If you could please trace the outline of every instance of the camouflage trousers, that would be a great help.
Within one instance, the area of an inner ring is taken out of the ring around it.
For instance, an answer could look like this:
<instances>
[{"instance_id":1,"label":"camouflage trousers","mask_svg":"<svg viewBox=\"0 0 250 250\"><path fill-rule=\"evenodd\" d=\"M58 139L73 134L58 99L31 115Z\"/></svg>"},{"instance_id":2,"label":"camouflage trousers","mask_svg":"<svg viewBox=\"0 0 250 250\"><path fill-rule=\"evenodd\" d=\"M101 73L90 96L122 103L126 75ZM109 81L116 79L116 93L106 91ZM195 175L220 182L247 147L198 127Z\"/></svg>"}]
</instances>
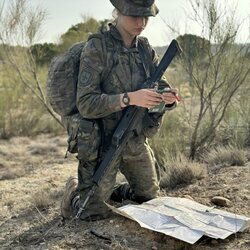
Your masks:
<instances>
[{"instance_id":1,"label":"camouflage trousers","mask_svg":"<svg viewBox=\"0 0 250 250\"><path fill-rule=\"evenodd\" d=\"M105 203L110 197L113 191L115 185L117 172L120 170L127 180L136 197L140 197L141 200L149 200L158 196L159 192L159 181L157 172L155 166L155 160L153 152L144 136L143 135L130 139L120 155L107 174L94 194L89 201L88 205L81 217L83 219L97 215L104 216L109 212L109 210ZM80 197L80 205L84 200L92 184L91 176L92 178L96 165L96 161L92 161L86 162L80 161L78 168L78 190Z\"/></svg>"}]
</instances>

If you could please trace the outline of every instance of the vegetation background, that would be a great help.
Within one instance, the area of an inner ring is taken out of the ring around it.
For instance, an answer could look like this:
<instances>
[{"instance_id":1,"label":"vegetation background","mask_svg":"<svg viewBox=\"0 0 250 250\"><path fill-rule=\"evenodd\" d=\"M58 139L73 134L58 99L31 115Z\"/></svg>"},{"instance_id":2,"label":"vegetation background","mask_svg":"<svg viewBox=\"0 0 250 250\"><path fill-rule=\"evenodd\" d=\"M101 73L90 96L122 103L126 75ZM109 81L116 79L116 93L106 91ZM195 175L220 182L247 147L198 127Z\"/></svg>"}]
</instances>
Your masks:
<instances>
[{"instance_id":1,"label":"vegetation background","mask_svg":"<svg viewBox=\"0 0 250 250\"><path fill-rule=\"evenodd\" d=\"M165 121L159 135L151 141L158 157L164 155L163 159L176 158L179 154L184 155L193 160L204 158L202 155L209 149L216 149L216 147L233 147L239 149L245 149L249 147L250 129L250 110L248 98L249 90L249 63L250 57L249 44L236 44L236 40L240 24L233 9L230 13L224 11L215 0L208 1L189 1L194 13L189 15L203 28L201 36L189 34L181 35L175 34L184 52L181 59L177 59L166 73L167 78L172 85L178 87L182 100L176 110L165 115ZM46 97L46 81L47 73L50 62L53 57L64 52L74 43L87 40L89 34L94 33L107 24L108 20L98 21L90 17L85 17L83 21L69 28L67 32L61 35L59 44L48 43L40 44L35 43L40 30L46 18L46 13L42 8L31 9L27 0L16 0L5 10L1 5L0 46L0 138L9 138L13 136L32 136L41 133L49 133L58 134L64 131L60 124L60 120L50 107ZM167 47L155 48L160 57Z\"/></svg>"}]
</instances>

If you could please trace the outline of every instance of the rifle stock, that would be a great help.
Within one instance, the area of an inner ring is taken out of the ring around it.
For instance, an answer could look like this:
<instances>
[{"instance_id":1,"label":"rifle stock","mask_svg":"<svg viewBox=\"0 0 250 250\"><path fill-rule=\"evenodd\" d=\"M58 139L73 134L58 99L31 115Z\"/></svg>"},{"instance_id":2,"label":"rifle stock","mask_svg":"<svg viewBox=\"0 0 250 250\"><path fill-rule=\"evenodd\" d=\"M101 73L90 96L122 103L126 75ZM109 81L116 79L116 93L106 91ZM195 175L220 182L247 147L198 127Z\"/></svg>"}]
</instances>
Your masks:
<instances>
[{"instance_id":1,"label":"rifle stock","mask_svg":"<svg viewBox=\"0 0 250 250\"><path fill-rule=\"evenodd\" d=\"M80 218L81 214L85 209L87 205L89 200L93 195L103 179L106 175L109 169L118 157L123 149L127 141L134 135L137 125L141 123L147 109L145 108L134 106L127 107L116 128L114 132L112 137L111 144L103 159L100 163L95 172L92 178L93 184L84 201L81 205L77 214L75 218ZM168 48L156 69L151 78L144 83L140 88L152 88L161 78L167 68L175 56L181 53L181 48L176 40L172 40Z\"/></svg>"}]
</instances>

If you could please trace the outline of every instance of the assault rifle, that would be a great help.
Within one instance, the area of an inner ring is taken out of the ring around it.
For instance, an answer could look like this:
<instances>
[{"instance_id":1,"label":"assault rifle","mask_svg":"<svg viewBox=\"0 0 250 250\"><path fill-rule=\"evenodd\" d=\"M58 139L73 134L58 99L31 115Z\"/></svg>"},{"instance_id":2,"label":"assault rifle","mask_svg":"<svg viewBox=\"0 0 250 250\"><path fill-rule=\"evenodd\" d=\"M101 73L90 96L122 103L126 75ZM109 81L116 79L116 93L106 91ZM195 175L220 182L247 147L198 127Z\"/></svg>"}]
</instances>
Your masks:
<instances>
[{"instance_id":1,"label":"assault rifle","mask_svg":"<svg viewBox=\"0 0 250 250\"><path fill-rule=\"evenodd\" d=\"M103 159L97 167L95 172L92 177L93 185L86 197L84 201L81 205L75 218L80 218L81 214L85 209L88 204L89 199L93 196L96 190L101 183L101 182L108 172L109 169L116 160L125 146L127 141L136 133L139 134L138 128L138 124L142 124L143 119L146 114L149 111L145 108L134 106L128 106L125 111L118 124L114 132L112 137L111 144ZM181 53L181 48L176 40L172 40L172 41L152 76L152 77L145 82L141 87L142 89L147 88L152 88L156 85L175 56Z\"/></svg>"}]
</instances>

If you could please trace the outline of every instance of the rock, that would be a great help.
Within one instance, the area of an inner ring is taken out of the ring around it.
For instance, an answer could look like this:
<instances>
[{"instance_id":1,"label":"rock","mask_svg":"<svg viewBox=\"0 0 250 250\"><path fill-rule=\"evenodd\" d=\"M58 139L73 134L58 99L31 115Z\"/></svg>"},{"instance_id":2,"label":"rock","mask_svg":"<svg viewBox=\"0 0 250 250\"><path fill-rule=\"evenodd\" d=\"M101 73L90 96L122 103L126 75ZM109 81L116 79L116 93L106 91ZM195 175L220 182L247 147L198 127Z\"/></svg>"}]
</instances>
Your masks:
<instances>
[{"instance_id":1,"label":"rock","mask_svg":"<svg viewBox=\"0 0 250 250\"><path fill-rule=\"evenodd\" d=\"M212 198L211 201L213 203L216 205L221 206L228 207L232 206L232 202L228 199L224 197L220 196L216 196Z\"/></svg>"}]
</instances>

